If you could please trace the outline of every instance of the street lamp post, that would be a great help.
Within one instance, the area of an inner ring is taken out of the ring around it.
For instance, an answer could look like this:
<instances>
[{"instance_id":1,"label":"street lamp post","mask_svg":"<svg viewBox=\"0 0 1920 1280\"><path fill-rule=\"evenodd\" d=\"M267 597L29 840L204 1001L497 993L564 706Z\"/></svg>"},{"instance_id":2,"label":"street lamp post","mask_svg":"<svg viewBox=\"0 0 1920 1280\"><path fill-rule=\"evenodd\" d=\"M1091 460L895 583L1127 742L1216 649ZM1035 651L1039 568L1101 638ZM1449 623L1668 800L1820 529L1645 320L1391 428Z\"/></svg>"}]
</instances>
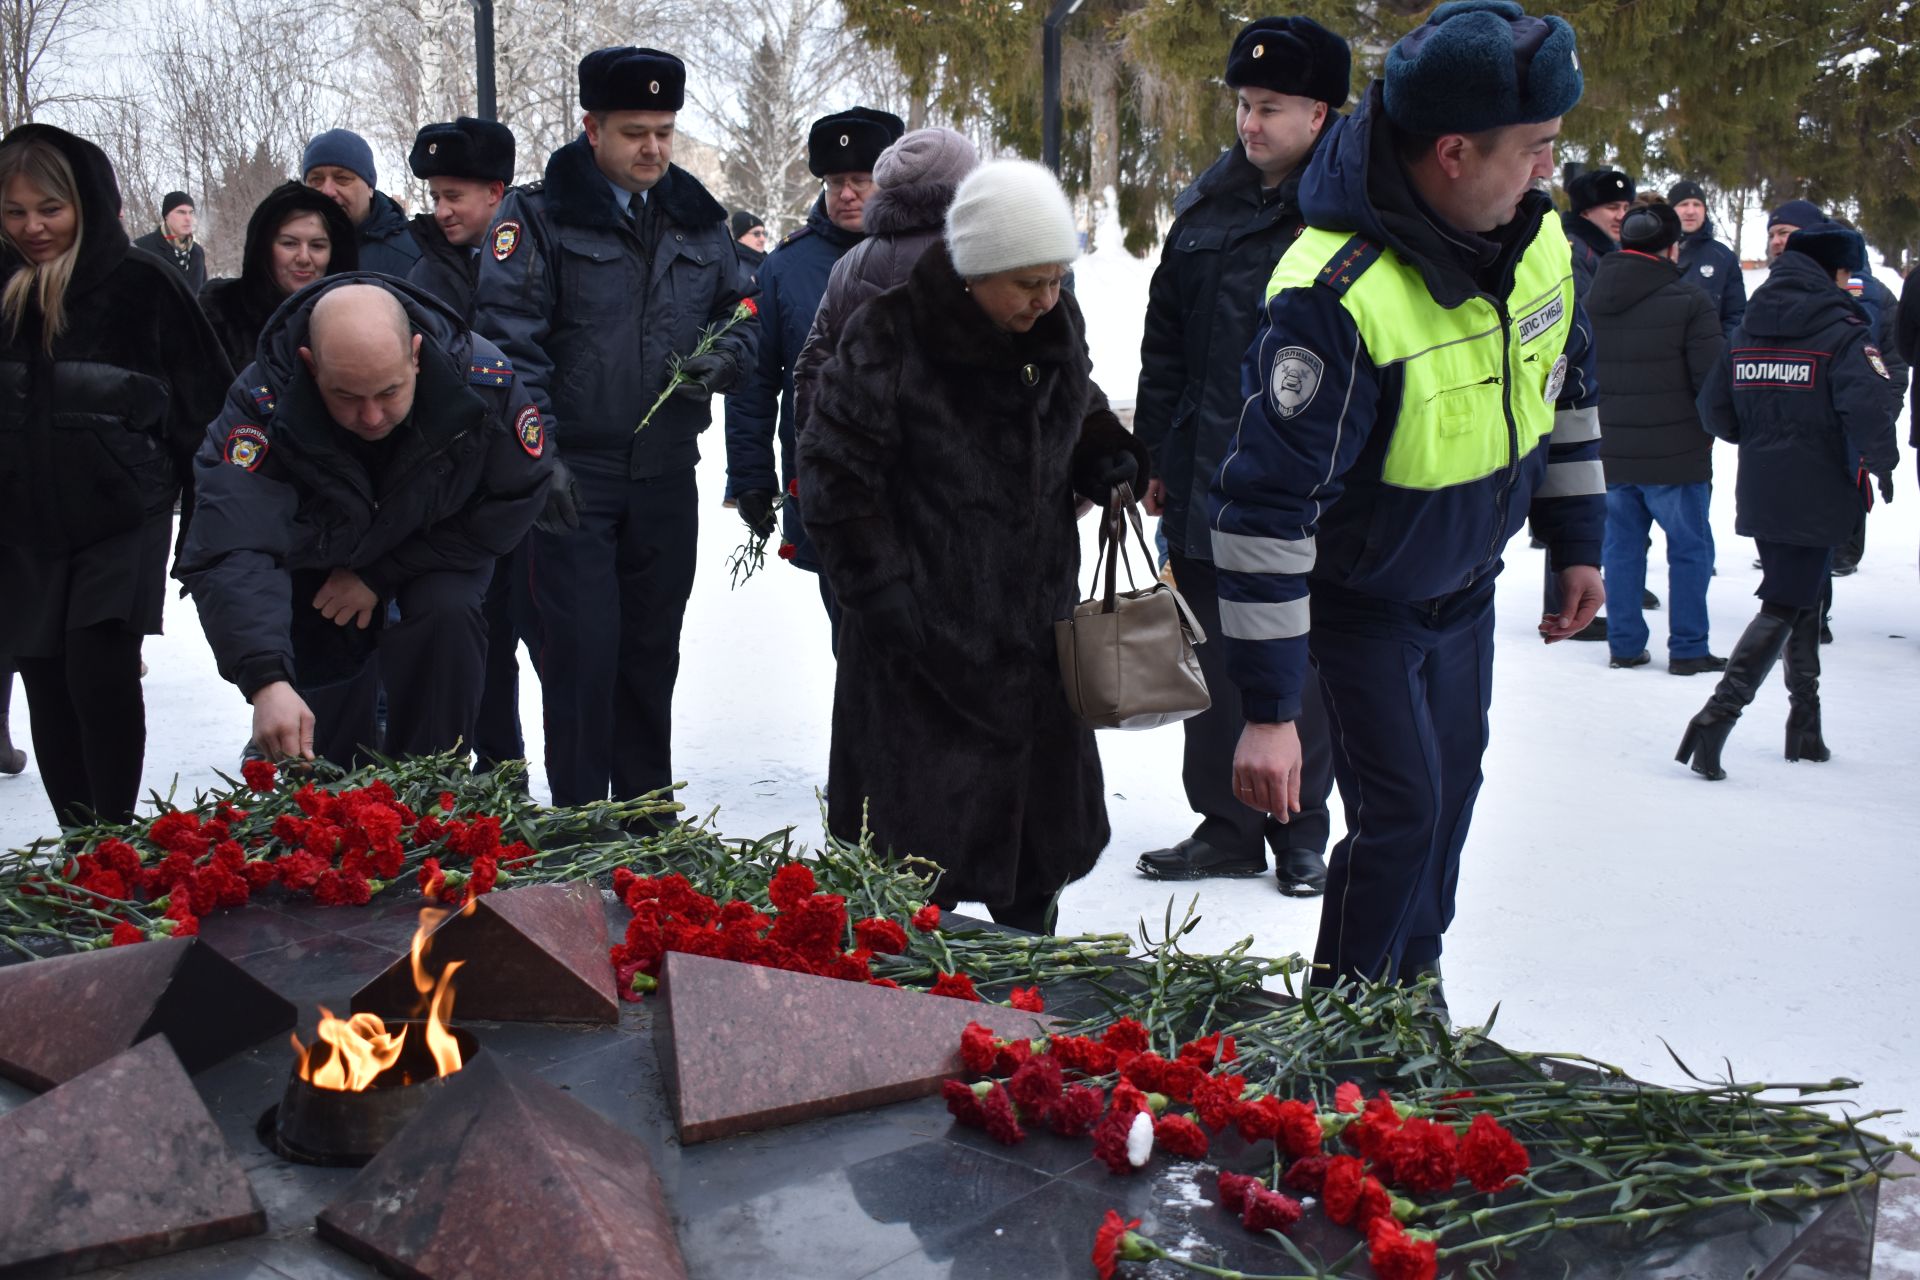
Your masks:
<instances>
[{"instance_id":1,"label":"street lamp post","mask_svg":"<svg viewBox=\"0 0 1920 1280\"><path fill-rule=\"evenodd\" d=\"M469 0L474 13L477 102L477 114L480 119L493 121L498 119L496 101L493 0Z\"/></svg>"},{"instance_id":2,"label":"street lamp post","mask_svg":"<svg viewBox=\"0 0 1920 1280\"><path fill-rule=\"evenodd\" d=\"M1043 151L1045 164L1058 176L1061 169L1061 73L1062 53L1061 28L1068 17L1080 8L1084 0L1055 0L1043 24Z\"/></svg>"}]
</instances>

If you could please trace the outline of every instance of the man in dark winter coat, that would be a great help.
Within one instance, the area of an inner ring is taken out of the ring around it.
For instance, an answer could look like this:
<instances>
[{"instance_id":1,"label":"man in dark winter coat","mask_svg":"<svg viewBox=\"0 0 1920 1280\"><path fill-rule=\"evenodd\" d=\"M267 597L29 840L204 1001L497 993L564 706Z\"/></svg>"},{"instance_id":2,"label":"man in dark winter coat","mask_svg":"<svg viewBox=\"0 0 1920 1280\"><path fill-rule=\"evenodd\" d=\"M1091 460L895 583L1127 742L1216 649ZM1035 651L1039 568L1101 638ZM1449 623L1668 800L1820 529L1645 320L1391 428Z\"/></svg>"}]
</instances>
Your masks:
<instances>
[{"instance_id":1,"label":"man in dark winter coat","mask_svg":"<svg viewBox=\"0 0 1920 1280\"><path fill-rule=\"evenodd\" d=\"M671 163L675 116L684 99L684 66L677 57L650 49L612 48L592 52L580 64L584 135L552 153L542 181L508 192L484 254L477 291L477 327L506 351L542 413L581 494L580 528L570 535L536 530L525 549L533 613L527 637L543 685L549 778L559 806L638 796L673 783L670 741L681 624L695 574L697 436L710 422L711 396L732 391L753 367L759 331L754 319L734 320L750 288L721 207L695 178ZM693 354L705 330L730 325L702 355Z\"/></svg>"},{"instance_id":2,"label":"man in dark winter coat","mask_svg":"<svg viewBox=\"0 0 1920 1280\"><path fill-rule=\"evenodd\" d=\"M1600 392L1601 454L1607 482L1607 530L1603 553L1612 667L1629 668L1648 664L1648 630L1642 610L1649 526L1658 522L1666 536L1669 571L1668 671L1679 676L1723 670L1726 661L1709 653L1707 595L1715 553L1709 521L1713 440L1701 428L1695 398L1726 350L1714 304L1678 267L1681 220L1670 205L1654 204L1632 210L1622 223L1620 252L1602 258L1585 304L1593 324Z\"/></svg>"},{"instance_id":3,"label":"man in dark winter coat","mask_svg":"<svg viewBox=\"0 0 1920 1280\"><path fill-rule=\"evenodd\" d=\"M496 559L512 547L547 507L553 468L539 414L505 358L429 295L388 277L356 272L311 286L284 306L261 339L261 358L234 387L196 457L196 505L177 571L192 593L221 671L253 705L253 742L273 757L322 757L346 767L365 746L401 756L445 751L472 739L485 645L482 602ZM386 742L377 742L376 697L384 684L388 708ZM397 599L403 621L390 625L387 604Z\"/></svg>"},{"instance_id":4,"label":"man in dark winter coat","mask_svg":"<svg viewBox=\"0 0 1920 1280\"><path fill-rule=\"evenodd\" d=\"M763 220L757 215L745 210L736 210L729 217L729 227L735 241L740 259L750 274L756 278L759 267L766 259L768 234Z\"/></svg>"},{"instance_id":5,"label":"man in dark winter coat","mask_svg":"<svg viewBox=\"0 0 1920 1280\"><path fill-rule=\"evenodd\" d=\"M1553 140L1584 88L1572 28L1558 17L1532 17L1510 0L1449 2L1392 48L1358 112L1334 123L1300 183L1307 228L1283 256L1266 293L1266 318L1243 365L1244 410L1209 497L1224 644L1247 724L1232 765L1237 792L1256 809L1280 814L1300 807L1302 750L1297 727L1304 683L1317 677L1326 700L1348 833L1332 851L1315 959L1325 974L1396 982L1436 971L1481 773L1492 687L1494 589L1506 542L1529 518L1548 543L1567 607L1538 623L1549 643L1577 633L1600 607L1604 490L1588 323L1572 286L1569 244L1537 182L1551 173Z\"/></svg>"},{"instance_id":6,"label":"man in dark winter coat","mask_svg":"<svg viewBox=\"0 0 1920 1280\"><path fill-rule=\"evenodd\" d=\"M1712 299L1724 336L1730 339L1746 309L1747 295L1739 254L1716 238L1701 185L1685 179L1669 189L1666 199L1679 218L1682 230L1678 263L1685 278Z\"/></svg>"},{"instance_id":7,"label":"man in dark winter coat","mask_svg":"<svg viewBox=\"0 0 1920 1280\"><path fill-rule=\"evenodd\" d=\"M1756 539L1762 562L1761 609L1743 633L1710 700L1688 725L1677 758L1711 781L1725 779L1720 756L1733 727L1784 651L1790 704L1785 747L1787 760L1826 761L1819 705L1820 607L1834 548L1850 534L1858 511L1871 504L1874 489L1891 502L1899 452L1893 430L1899 407L1883 354L1873 342L1870 323L1843 283L1865 253L1859 233L1831 223L1815 223L1787 237L1767 281L1756 290L1728 357L1716 366L1698 402L1707 430L1740 446L1736 530Z\"/></svg>"},{"instance_id":8,"label":"man in dark winter coat","mask_svg":"<svg viewBox=\"0 0 1920 1280\"><path fill-rule=\"evenodd\" d=\"M1910 367L1920 364L1920 268L1908 271L1897 305L1894 330L1896 350L1900 358ZM1916 457L1920 460L1920 375L1911 379L1912 401L1909 443L1917 450Z\"/></svg>"},{"instance_id":9,"label":"man in dark winter coat","mask_svg":"<svg viewBox=\"0 0 1920 1280\"><path fill-rule=\"evenodd\" d=\"M1567 180L1565 186L1571 209L1563 217L1563 227L1572 246L1576 293L1584 298L1601 258L1617 249L1620 225L1636 196L1634 180L1620 170L1609 168L1583 171Z\"/></svg>"},{"instance_id":10,"label":"man in dark winter coat","mask_svg":"<svg viewBox=\"0 0 1920 1280\"><path fill-rule=\"evenodd\" d=\"M470 324L473 316L473 296L482 250L515 170L515 139L510 129L497 122L461 117L452 122L426 125L418 131L408 161L415 177L427 182L433 208L410 221L411 232L422 253L407 279L441 298Z\"/></svg>"},{"instance_id":11,"label":"man in dark winter coat","mask_svg":"<svg viewBox=\"0 0 1920 1280\"><path fill-rule=\"evenodd\" d=\"M1305 226L1297 201L1300 180L1329 120L1349 96L1350 56L1344 39L1305 17L1260 18L1240 32L1228 53L1225 83L1236 92L1238 142L1182 194L1149 294L1134 429L1157 459L1145 499L1148 513L1160 516L1175 582L1209 636L1221 630L1213 544L1206 512L1207 487L1229 451L1243 408L1239 369L1258 326L1267 285L1279 260ZM1196 650L1213 700L1209 710L1184 721L1183 781L1189 804L1202 821L1189 838L1141 856L1137 869L1155 879L1264 875L1269 844L1283 893L1310 897L1324 890L1332 771L1331 749L1317 684L1308 681L1298 722L1306 766L1299 814L1277 816L1252 810L1232 788L1232 756L1244 725L1239 694L1227 673L1225 645L1207 644Z\"/></svg>"},{"instance_id":12,"label":"man in dark winter coat","mask_svg":"<svg viewBox=\"0 0 1920 1280\"><path fill-rule=\"evenodd\" d=\"M204 249L195 239L196 211L192 199L183 191L168 192L163 201L160 227L134 240L132 246L152 254L180 271L187 282L190 291L197 295L208 279Z\"/></svg>"},{"instance_id":13,"label":"man in dark winter coat","mask_svg":"<svg viewBox=\"0 0 1920 1280\"><path fill-rule=\"evenodd\" d=\"M793 367L803 347L834 264L865 236L861 211L873 191L873 169L881 153L904 133L904 123L890 113L856 107L814 121L808 140L808 168L826 187L809 212L807 223L784 238L757 273L761 334L757 368L744 387L726 402L728 480L743 521L757 538L770 537L775 527L774 501L794 475L795 418ZM805 533L800 495L790 492L780 514L794 565L818 575L820 567ZM831 626L837 630L838 609L823 576L818 583ZM774 449L776 434L779 442L779 469L776 475Z\"/></svg>"},{"instance_id":14,"label":"man in dark winter coat","mask_svg":"<svg viewBox=\"0 0 1920 1280\"><path fill-rule=\"evenodd\" d=\"M315 136L305 147L301 170L305 183L334 199L347 213L357 231L360 269L405 279L422 254L402 209L391 197L377 190L377 172L370 146L358 133L337 127Z\"/></svg>"}]
</instances>

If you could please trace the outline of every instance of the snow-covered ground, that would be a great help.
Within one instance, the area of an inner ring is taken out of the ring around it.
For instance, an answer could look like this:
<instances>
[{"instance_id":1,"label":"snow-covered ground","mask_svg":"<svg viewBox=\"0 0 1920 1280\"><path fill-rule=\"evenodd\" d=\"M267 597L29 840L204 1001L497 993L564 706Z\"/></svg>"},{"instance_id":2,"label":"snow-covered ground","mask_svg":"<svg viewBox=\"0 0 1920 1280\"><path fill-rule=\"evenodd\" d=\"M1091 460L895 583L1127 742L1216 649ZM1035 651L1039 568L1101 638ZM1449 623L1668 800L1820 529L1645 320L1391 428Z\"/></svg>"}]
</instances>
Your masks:
<instances>
[{"instance_id":1,"label":"snow-covered ground","mask_svg":"<svg viewBox=\"0 0 1920 1280\"><path fill-rule=\"evenodd\" d=\"M1500 1003L1499 1036L1522 1048L1585 1052L1657 1081L1679 1078L1662 1039L1699 1071L1719 1070L1724 1057L1742 1079L1862 1079L1862 1104L1913 1110L1886 1127L1908 1137L1920 1132L1920 1031L1913 1016L1920 907L1920 581L1920 494L1904 461L1895 504L1875 512L1861 573L1840 582L1823 689L1831 764L1789 764L1780 757L1786 698L1777 674L1730 742L1727 782L1709 785L1671 759L1684 723L1711 690L1711 678L1674 679L1663 665L1611 672L1604 645L1538 642L1540 555L1516 542L1500 592L1493 736L1445 965L1455 1016L1472 1019ZM676 754L689 805L734 835L819 826L814 791L824 785L834 669L813 578L778 562L738 590L729 590L725 561L744 531L720 501L725 461L716 429L699 472L704 511L699 578L687 617L677 709ZM1195 945L1217 946L1251 934L1265 953L1312 950L1320 903L1281 897L1269 881L1220 881L1184 887L1144 881L1132 869L1136 854L1186 836L1193 825L1179 782L1180 729L1101 735L1115 840L1102 863L1062 898L1063 929L1130 929L1197 894L1204 918ZM217 676L190 604L172 600L166 635L149 640L147 786L187 793L233 762L248 729L247 707ZM1079 269L1102 379L1116 399L1130 396L1148 265L1100 256ZM1754 609L1751 544L1733 535L1732 450L1722 448L1715 516L1720 573L1711 590L1714 651L1725 654ZM23 844L52 825L36 771L0 782L0 843ZM538 693L529 672L522 691L536 793L544 799ZM28 739L25 697L15 693L15 737ZM1663 614L1653 614L1655 654L1661 655Z\"/></svg>"}]
</instances>

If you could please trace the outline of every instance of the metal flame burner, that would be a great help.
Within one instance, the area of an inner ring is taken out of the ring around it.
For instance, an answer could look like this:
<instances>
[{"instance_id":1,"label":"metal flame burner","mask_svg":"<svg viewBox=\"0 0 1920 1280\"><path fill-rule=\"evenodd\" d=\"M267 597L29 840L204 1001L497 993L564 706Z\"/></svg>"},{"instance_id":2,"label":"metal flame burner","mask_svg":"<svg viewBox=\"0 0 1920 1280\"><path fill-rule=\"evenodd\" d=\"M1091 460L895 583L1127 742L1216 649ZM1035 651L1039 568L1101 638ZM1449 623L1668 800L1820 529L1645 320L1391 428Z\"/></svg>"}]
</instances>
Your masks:
<instances>
[{"instance_id":1,"label":"metal flame burner","mask_svg":"<svg viewBox=\"0 0 1920 1280\"><path fill-rule=\"evenodd\" d=\"M438 1076L425 1034L425 1022L388 1022L389 1030L409 1030L400 1059L375 1078L370 1088L356 1092L319 1088L301 1079L299 1069L291 1069L286 1091L276 1112L263 1119L262 1129L271 1125L271 1145L298 1162L331 1165L364 1165L454 1078ZM451 1028L465 1064L471 1064L480 1049L478 1039L468 1030ZM306 1051L309 1073L326 1061L332 1047L319 1041Z\"/></svg>"}]
</instances>

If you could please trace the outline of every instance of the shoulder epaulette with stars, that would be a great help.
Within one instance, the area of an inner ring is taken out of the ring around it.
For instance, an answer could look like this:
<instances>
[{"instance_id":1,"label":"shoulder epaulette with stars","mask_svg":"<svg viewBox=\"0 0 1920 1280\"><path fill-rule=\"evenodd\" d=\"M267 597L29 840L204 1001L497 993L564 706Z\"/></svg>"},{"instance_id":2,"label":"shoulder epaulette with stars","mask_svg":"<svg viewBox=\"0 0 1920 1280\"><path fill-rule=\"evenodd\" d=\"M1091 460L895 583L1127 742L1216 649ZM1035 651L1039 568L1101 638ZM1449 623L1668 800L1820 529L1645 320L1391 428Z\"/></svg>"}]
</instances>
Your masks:
<instances>
[{"instance_id":1,"label":"shoulder epaulette with stars","mask_svg":"<svg viewBox=\"0 0 1920 1280\"><path fill-rule=\"evenodd\" d=\"M506 387L511 385L515 375L510 363L502 357L475 357L470 361L469 380L470 385L494 387Z\"/></svg>"},{"instance_id":2,"label":"shoulder epaulette with stars","mask_svg":"<svg viewBox=\"0 0 1920 1280\"><path fill-rule=\"evenodd\" d=\"M277 407L277 401L270 388L265 383L248 387L248 392L255 404L257 414L263 418L271 416Z\"/></svg>"},{"instance_id":3,"label":"shoulder epaulette with stars","mask_svg":"<svg viewBox=\"0 0 1920 1280\"><path fill-rule=\"evenodd\" d=\"M1356 235L1349 238L1318 273L1317 282L1343 295L1352 285L1380 256L1383 249L1360 236Z\"/></svg>"},{"instance_id":4,"label":"shoulder epaulette with stars","mask_svg":"<svg viewBox=\"0 0 1920 1280\"><path fill-rule=\"evenodd\" d=\"M789 233L781 239L776 248L782 248L812 234L814 229L809 225L802 225Z\"/></svg>"}]
</instances>

